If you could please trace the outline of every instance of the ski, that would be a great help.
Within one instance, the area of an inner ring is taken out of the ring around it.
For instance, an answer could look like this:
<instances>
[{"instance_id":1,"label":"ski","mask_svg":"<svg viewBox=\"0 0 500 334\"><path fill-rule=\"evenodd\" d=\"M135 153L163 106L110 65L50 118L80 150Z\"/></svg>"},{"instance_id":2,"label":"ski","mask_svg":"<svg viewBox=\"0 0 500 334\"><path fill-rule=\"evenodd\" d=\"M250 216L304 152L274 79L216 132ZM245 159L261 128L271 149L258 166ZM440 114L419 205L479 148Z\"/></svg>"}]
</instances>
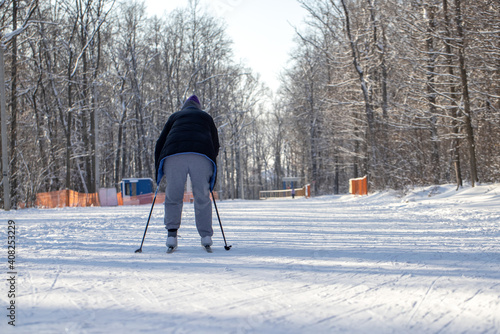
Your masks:
<instances>
[{"instance_id":1,"label":"ski","mask_svg":"<svg viewBox=\"0 0 500 334\"><path fill-rule=\"evenodd\" d=\"M202 246L204 250L208 253L213 253L213 251L211 247L211 246L206 245L208 246ZM174 252L177 248L178 247L168 247L166 253L168 253L169 254Z\"/></svg>"}]
</instances>

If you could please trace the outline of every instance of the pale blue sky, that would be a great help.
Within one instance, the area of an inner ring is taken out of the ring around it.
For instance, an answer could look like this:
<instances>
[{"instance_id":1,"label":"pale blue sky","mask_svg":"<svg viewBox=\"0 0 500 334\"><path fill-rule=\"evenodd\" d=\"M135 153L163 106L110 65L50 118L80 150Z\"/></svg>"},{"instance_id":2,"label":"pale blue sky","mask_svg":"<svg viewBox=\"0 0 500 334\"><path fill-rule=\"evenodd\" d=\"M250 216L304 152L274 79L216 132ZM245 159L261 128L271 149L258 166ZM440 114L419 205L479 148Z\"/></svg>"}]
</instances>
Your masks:
<instances>
[{"instance_id":1,"label":"pale blue sky","mask_svg":"<svg viewBox=\"0 0 500 334\"><path fill-rule=\"evenodd\" d=\"M261 75L261 79L272 89L276 90L279 85L277 76L287 64L289 54L292 50L295 33L293 26L301 27L306 11L294 0L200 0L201 6L206 6L214 15L224 18L227 23L227 34L234 41L233 49L237 61L241 60L248 66ZM162 14L166 11L168 12L175 8L188 6L189 0L144 0L150 14Z\"/></svg>"}]
</instances>

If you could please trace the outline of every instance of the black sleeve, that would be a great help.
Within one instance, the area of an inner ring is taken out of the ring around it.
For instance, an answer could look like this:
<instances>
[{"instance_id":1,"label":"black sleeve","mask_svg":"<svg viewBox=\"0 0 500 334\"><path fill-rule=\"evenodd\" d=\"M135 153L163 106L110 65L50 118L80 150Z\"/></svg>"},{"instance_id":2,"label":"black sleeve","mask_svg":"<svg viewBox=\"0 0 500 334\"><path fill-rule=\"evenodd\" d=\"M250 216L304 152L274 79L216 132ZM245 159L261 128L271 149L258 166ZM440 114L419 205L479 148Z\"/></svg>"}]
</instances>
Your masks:
<instances>
[{"instance_id":1,"label":"black sleeve","mask_svg":"<svg viewBox=\"0 0 500 334\"><path fill-rule=\"evenodd\" d=\"M171 116L166 123L156 143L155 150L155 161L156 173L158 173L158 169L160 161L160 158L161 152L166 141L168 134L169 133L173 123L173 117Z\"/></svg>"},{"instance_id":2,"label":"black sleeve","mask_svg":"<svg viewBox=\"0 0 500 334\"><path fill-rule=\"evenodd\" d=\"M215 157L217 157L219 152L220 146L219 140L217 127L216 127L212 117L211 120L211 134L212 142L215 152ZM217 182L217 176L218 172L214 174L213 187L211 190L215 189L215 186ZM217 161L214 161L215 164L217 164Z\"/></svg>"},{"instance_id":3,"label":"black sleeve","mask_svg":"<svg viewBox=\"0 0 500 334\"><path fill-rule=\"evenodd\" d=\"M218 131L212 118L211 134L213 145L213 146L215 150L215 155L218 156L220 146L219 141L218 135Z\"/></svg>"}]
</instances>

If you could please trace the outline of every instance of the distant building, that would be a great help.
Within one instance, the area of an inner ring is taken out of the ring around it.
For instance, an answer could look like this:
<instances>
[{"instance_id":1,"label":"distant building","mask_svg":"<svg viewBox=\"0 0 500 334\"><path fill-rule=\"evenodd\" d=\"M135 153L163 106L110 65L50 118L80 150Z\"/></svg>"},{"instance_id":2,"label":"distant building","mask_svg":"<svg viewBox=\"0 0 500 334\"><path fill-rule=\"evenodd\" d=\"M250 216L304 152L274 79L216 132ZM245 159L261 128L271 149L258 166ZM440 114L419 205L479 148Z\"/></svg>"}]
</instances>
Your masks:
<instances>
[{"instance_id":1,"label":"distant building","mask_svg":"<svg viewBox=\"0 0 500 334\"><path fill-rule=\"evenodd\" d=\"M120 183L120 187L123 198L127 197L134 196L149 194L153 194L153 180L150 178L127 178L122 180Z\"/></svg>"}]
</instances>

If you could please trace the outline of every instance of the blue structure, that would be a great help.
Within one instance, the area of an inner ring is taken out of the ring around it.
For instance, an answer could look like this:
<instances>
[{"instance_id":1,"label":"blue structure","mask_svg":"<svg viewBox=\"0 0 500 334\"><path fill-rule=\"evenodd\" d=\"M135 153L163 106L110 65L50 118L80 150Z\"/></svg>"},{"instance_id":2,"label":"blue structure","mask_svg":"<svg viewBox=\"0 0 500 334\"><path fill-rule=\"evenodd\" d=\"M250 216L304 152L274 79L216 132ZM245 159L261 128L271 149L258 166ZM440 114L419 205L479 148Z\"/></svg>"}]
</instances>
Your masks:
<instances>
[{"instance_id":1,"label":"blue structure","mask_svg":"<svg viewBox=\"0 0 500 334\"><path fill-rule=\"evenodd\" d=\"M120 186L121 192L123 197L128 196L135 196L153 193L153 180L150 178L128 178L124 179L120 182Z\"/></svg>"}]
</instances>

